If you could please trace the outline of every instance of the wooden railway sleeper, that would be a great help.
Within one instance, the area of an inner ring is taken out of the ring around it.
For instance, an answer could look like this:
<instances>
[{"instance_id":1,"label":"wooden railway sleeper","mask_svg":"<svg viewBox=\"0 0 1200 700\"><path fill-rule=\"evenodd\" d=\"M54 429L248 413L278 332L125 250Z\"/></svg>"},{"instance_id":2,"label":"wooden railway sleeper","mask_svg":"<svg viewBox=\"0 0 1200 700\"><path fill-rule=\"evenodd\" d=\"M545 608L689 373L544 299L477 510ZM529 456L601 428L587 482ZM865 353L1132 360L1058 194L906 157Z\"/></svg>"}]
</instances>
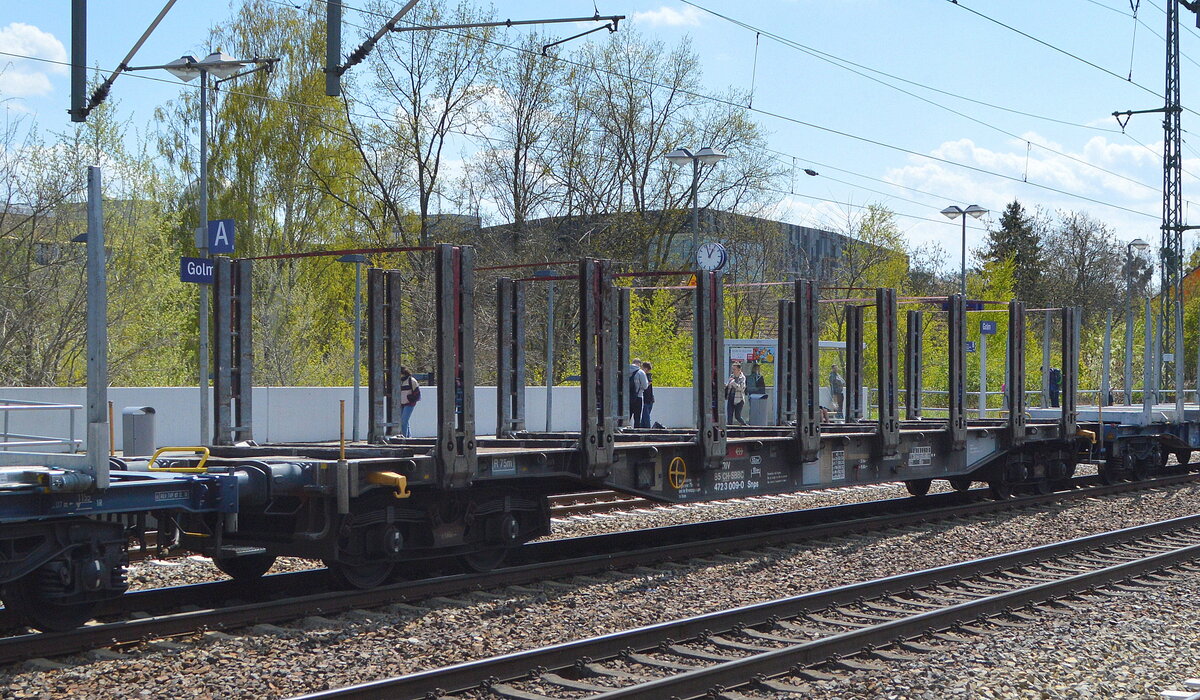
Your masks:
<instances>
[{"instance_id":1,"label":"wooden railway sleeper","mask_svg":"<svg viewBox=\"0 0 1200 700\"><path fill-rule=\"evenodd\" d=\"M604 676L637 682L644 682L651 679L651 676L631 673L624 671L609 668L601 664L595 663L587 663L583 665L583 669L592 674L598 676Z\"/></svg>"},{"instance_id":2,"label":"wooden railway sleeper","mask_svg":"<svg viewBox=\"0 0 1200 700\"><path fill-rule=\"evenodd\" d=\"M808 639L801 639L794 637L774 634L750 628L745 628L740 632L749 637L764 640L796 645L802 644L810 640Z\"/></svg>"},{"instance_id":3,"label":"wooden railway sleeper","mask_svg":"<svg viewBox=\"0 0 1200 700\"><path fill-rule=\"evenodd\" d=\"M520 690L508 684L495 683L488 686L488 691L503 698L508 698L512 700L556 700L549 696Z\"/></svg>"},{"instance_id":4,"label":"wooden railway sleeper","mask_svg":"<svg viewBox=\"0 0 1200 700\"><path fill-rule=\"evenodd\" d=\"M901 663L919 661L921 657L911 654L904 654L897 651L893 651L884 649L878 649L869 652L869 656L891 663Z\"/></svg>"},{"instance_id":5,"label":"wooden railway sleeper","mask_svg":"<svg viewBox=\"0 0 1200 700\"><path fill-rule=\"evenodd\" d=\"M1069 575L1075 575L1085 573L1091 569L1081 566L1073 566L1065 564L1061 560L1058 562L1045 562L1040 564L1041 567L1052 572L1058 572Z\"/></svg>"},{"instance_id":6,"label":"wooden railway sleeper","mask_svg":"<svg viewBox=\"0 0 1200 700\"><path fill-rule=\"evenodd\" d=\"M680 671L687 672L701 667L693 664L687 664L655 658L644 654L634 653L630 653L625 656L626 660L661 670L670 671Z\"/></svg>"},{"instance_id":7,"label":"wooden railway sleeper","mask_svg":"<svg viewBox=\"0 0 1200 700\"><path fill-rule=\"evenodd\" d=\"M974 591L966 590L959 588L962 582L955 582L952 584L948 584L936 586L931 588L932 591L936 591L944 594L945 598L953 600L960 599L958 602L986 597L987 594L982 594ZM930 594L925 595L935 601L939 599ZM916 594L922 594L919 590Z\"/></svg>"},{"instance_id":8,"label":"wooden railway sleeper","mask_svg":"<svg viewBox=\"0 0 1200 700\"><path fill-rule=\"evenodd\" d=\"M1014 588L1012 584L990 585L979 580L971 579L966 579L958 582L958 585L963 587L970 591L977 591L989 595L997 593L1006 592Z\"/></svg>"},{"instance_id":9,"label":"wooden railway sleeper","mask_svg":"<svg viewBox=\"0 0 1200 700\"><path fill-rule=\"evenodd\" d=\"M858 629L873 626L869 622L860 622L848 620L840 620L813 613L809 613L804 616L808 619L818 623L836 627L846 627Z\"/></svg>"},{"instance_id":10,"label":"wooden railway sleeper","mask_svg":"<svg viewBox=\"0 0 1200 700\"><path fill-rule=\"evenodd\" d=\"M754 688L774 693L781 693L797 695L807 697L813 695L813 688L809 686L802 686L786 683L781 681L764 678L757 678L751 683Z\"/></svg>"},{"instance_id":11,"label":"wooden railway sleeper","mask_svg":"<svg viewBox=\"0 0 1200 700\"><path fill-rule=\"evenodd\" d=\"M919 613L921 611L912 609L913 606L907 609L891 605L881 601L868 601L863 603L864 606L885 613L889 613L903 615L907 616Z\"/></svg>"},{"instance_id":12,"label":"wooden railway sleeper","mask_svg":"<svg viewBox=\"0 0 1200 700\"><path fill-rule=\"evenodd\" d=\"M981 576L979 579L999 585L1010 585L1014 583L1023 582L1042 583L1057 579L1057 576L1050 575L1038 576L1034 574L1020 573L1006 573L1002 575L1014 580L1012 581L1006 581L990 576Z\"/></svg>"},{"instance_id":13,"label":"wooden railway sleeper","mask_svg":"<svg viewBox=\"0 0 1200 700\"><path fill-rule=\"evenodd\" d=\"M927 609L939 609L945 606L939 603L927 602L924 600L916 600L916 591L909 591L903 595L907 597L896 596L892 596L892 600L907 605L918 608Z\"/></svg>"},{"instance_id":14,"label":"wooden railway sleeper","mask_svg":"<svg viewBox=\"0 0 1200 700\"><path fill-rule=\"evenodd\" d=\"M839 614L852 618L865 620L870 622L893 621L898 618L894 615L890 616L875 614L869 612L850 609L844 607L840 607L835 609Z\"/></svg>"},{"instance_id":15,"label":"wooden railway sleeper","mask_svg":"<svg viewBox=\"0 0 1200 700\"><path fill-rule=\"evenodd\" d=\"M543 682L560 687L588 692L596 693L610 691L614 689L613 687L590 683L580 680L567 678L554 673L547 672L539 675L538 679Z\"/></svg>"},{"instance_id":16,"label":"wooden railway sleeper","mask_svg":"<svg viewBox=\"0 0 1200 700\"><path fill-rule=\"evenodd\" d=\"M800 624L793 621L785 620L781 620L774 623L777 626L783 629L818 638L829 635L829 631Z\"/></svg>"},{"instance_id":17,"label":"wooden railway sleeper","mask_svg":"<svg viewBox=\"0 0 1200 700\"><path fill-rule=\"evenodd\" d=\"M673 644L668 647L667 651L684 658L690 658L713 662L722 662L738 660L743 657L724 655L699 649L695 649L678 644Z\"/></svg>"},{"instance_id":18,"label":"wooden railway sleeper","mask_svg":"<svg viewBox=\"0 0 1200 700\"><path fill-rule=\"evenodd\" d=\"M707 643L717 647L752 652L763 652L776 650L778 647L751 644L730 639L721 635L712 635L706 639Z\"/></svg>"}]
</instances>

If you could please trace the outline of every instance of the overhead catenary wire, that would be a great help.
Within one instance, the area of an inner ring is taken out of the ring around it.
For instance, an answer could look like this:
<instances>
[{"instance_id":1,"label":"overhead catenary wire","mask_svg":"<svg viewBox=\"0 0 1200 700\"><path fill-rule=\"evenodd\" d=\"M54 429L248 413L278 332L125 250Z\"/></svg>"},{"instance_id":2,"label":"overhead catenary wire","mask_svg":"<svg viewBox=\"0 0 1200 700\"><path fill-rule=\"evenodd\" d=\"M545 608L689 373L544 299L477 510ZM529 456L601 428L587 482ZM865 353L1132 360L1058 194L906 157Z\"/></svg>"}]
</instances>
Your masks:
<instances>
[{"instance_id":1,"label":"overhead catenary wire","mask_svg":"<svg viewBox=\"0 0 1200 700\"><path fill-rule=\"evenodd\" d=\"M1157 185L1145 183L1043 144L1033 142L1017 134L865 73L867 71L945 95L988 107L1069 126L1091 129L1107 133L1119 133L1118 130L1079 124L1033 114L970 98L951 92L913 81L820 51L721 13L714 11L689 0L680 1L757 34L763 34L778 42L908 96L1014 139L1022 140L1043 150L1148 189L1156 189Z\"/></svg>"},{"instance_id":2,"label":"overhead catenary wire","mask_svg":"<svg viewBox=\"0 0 1200 700\"><path fill-rule=\"evenodd\" d=\"M810 123L790 116L756 108L748 108L753 112L833 134L909 154L920 158L933 160L953 166L962 167L979 173L1020 182L1023 179L988 170L987 169L933 156L890 144ZM1063 190L1035 183L1027 183L1037 188L1054 192L1068 197L1077 198L1097 204L1122 210L1135 214L1146 216L1151 215ZM257 99L268 100L317 110L326 109L319 106L234 90L230 93ZM681 91L686 94L719 104L733 104L726 99L689 91ZM521 52L525 49L489 40L481 39L512 52ZM582 64L557 55L554 59L576 66L582 66ZM360 115L356 115L366 118L383 119L377 115ZM662 87L668 87L663 85L642 79L634 79ZM143 79L160 80L150 76L136 76ZM922 217L911 217L929 221L936 221ZM275 3L294 7L296 6L281 2ZM895 183L887 183L899 187L906 187ZM932 196L939 196L932 193L923 193ZM360 12L369 13L369 11L359 9ZM164 83L172 81L159 80ZM52 63L59 63L54 61L48 61ZM6 55L18 55L9 53Z\"/></svg>"},{"instance_id":3,"label":"overhead catenary wire","mask_svg":"<svg viewBox=\"0 0 1200 700\"><path fill-rule=\"evenodd\" d=\"M87 116L95 108L105 101L115 81L121 73L127 69L129 63L168 13L177 0L167 0L165 5L114 70L93 92L83 110L83 117Z\"/></svg>"},{"instance_id":4,"label":"overhead catenary wire","mask_svg":"<svg viewBox=\"0 0 1200 700\"><path fill-rule=\"evenodd\" d=\"M945 159L815 124L770 111L741 105L729 99L687 90L678 90L681 94L719 104L747 109L749 111L879 146L895 150L919 157L929 159L1026 184L1070 197L1075 197L1103 206L1113 207L1141 215L1152 216L1148 214L1048 186L981 168ZM454 30L438 30L498 47L513 53L532 53L527 49L506 44L492 39L460 33ZM635 76L622 76L636 82L659 88L670 88L660 83ZM549 58L580 68L590 67L557 54ZM1119 174L1099 168L1103 171L1115 177L1127 179L1131 182L1152 189L1157 188ZM376 11L346 6L363 14L381 16ZM615 73L594 67L597 71L611 74ZM267 0L279 4L287 4L277 0ZM1080 162L1093 167L1098 167L1084 161ZM681 0L689 4L695 4L688 0Z\"/></svg>"}]
</instances>

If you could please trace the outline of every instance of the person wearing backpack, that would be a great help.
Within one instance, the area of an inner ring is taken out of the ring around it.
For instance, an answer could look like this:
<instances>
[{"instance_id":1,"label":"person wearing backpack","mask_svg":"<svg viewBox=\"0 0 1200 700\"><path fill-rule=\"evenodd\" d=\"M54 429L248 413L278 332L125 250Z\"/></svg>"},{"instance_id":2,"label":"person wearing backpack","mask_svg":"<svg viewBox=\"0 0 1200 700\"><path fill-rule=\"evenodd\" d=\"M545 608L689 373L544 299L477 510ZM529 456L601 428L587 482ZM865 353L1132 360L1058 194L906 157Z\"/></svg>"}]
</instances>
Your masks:
<instances>
[{"instance_id":1,"label":"person wearing backpack","mask_svg":"<svg viewBox=\"0 0 1200 700\"><path fill-rule=\"evenodd\" d=\"M401 382L400 397L400 433L406 438L411 437L410 419L416 404L421 398L420 386L416 379L411 374L407 367L402 365L399 369Z\"/></svg>"},{"instance_id":2,"label":"person wearing backpack","mask_svg":"<svg viewBox=\"0 0 1200 700\"><path fill-rule=\"evenodd\" d=\"M640 364L646 376L647 384L642 395L643 405L640 420L640 424L636 427L649 428L653 426L650 417L654 402L652 370L652 362L645 361Z\"/></svg>"}]
</instances>

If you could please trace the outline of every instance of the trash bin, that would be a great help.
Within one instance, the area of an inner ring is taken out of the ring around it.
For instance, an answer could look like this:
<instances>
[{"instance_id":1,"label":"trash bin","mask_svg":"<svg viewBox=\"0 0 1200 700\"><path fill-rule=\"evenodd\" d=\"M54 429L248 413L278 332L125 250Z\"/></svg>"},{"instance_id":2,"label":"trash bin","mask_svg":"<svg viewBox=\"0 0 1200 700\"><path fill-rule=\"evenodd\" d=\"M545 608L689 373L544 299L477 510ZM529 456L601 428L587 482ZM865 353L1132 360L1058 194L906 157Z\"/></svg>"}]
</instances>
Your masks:
<instances>
[{"instance_id":1,"label":"trash bin","mask_svg":"<svg viewBox=\"0 0 1200 700\"><path fill-rule=\"evenodd\" d=\"M762 426L771 425L771 417L770 413L771 403L768 394L764 393L747 394L749 409L747 418L749 425Z\"/></svg>"},{"instance_id":2,"label":"trash bin","mask_svg":"<svg viewBox=\"0 0 1200 700\"><path fill-rule=\"evenodd\" d=\"M122 412L122 451L125 456L147 456L152 455L156 448L155 439L155 409L147 406L141 407L125 407Z\"/></svg>"}]
</instances>

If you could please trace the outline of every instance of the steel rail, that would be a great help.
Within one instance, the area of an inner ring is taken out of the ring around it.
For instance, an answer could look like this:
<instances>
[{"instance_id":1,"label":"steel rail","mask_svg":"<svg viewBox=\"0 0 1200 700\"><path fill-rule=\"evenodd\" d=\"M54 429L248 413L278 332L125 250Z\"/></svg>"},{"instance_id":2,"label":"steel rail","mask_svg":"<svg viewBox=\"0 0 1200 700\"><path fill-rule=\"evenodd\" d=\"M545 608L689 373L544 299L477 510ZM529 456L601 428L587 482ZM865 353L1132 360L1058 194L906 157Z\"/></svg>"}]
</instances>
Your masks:
<instances>
[{"instance_id":1,"label":"steel rail","mask_svg":"<svg viewBox=\"0 0 1200 700\"><path fill-rule=\"evenodd\" d=\"M523 563L480 574L465 574L400 583L362 591L330 591L281 600L265 600L241 605L159 615L146 618L94 625L66 632L27 634L0 638L0 664L47 656L58 656L102 647L195 632L201 629L227 629L292 620L306 616L328 614L487 589L692 558L799 541L992 513L1053 502L1124 493L1198 481L1200 474L1186 474L1158 479L1003 500L978 500L962 503L964 493L949 493L767 515L531 543L519 548ZM182 605L180 592L160 589L125 595L116 602L132 599L123 609L152 609L149 599L163 600L164 590ZM835 514L852 517L878 510L884 506L916 507L932 502L952 505L838 521L829 519ZM307 571L266 577L282 585L291 577L310 580L324 572ZM229 581L194 586L235 590ZM1077 482L1087 482L1095 477L1077 477ZM742 528L753 531L727 534ZM191 604L204 604L199 598Z\"/></svg>"},{"instance_id":2,"label":"steel rail","mask_svg":"<svg viewBox=\"0 0 1200 700\"><path fill-rule=\"evenodd\" d=\"M302 696L307 699L392 697L411 698L466 691L577 665L582 658L590 663L709 636L925 587L952 583L974 575L997 572L1162 535L1200 527L1200 515L1192 515L985 558L859 583L563 644ZM791 646L591 696L606 699L697 697L820 662L835 656L857 653L873 646L917 637L973 620L1167 568L1200 557L1200 544L1189 544L1175 549L1052 581L1031 585ZM1193 539L1200 541L1200 533L1193 533Z\"/></svg>"}]
</instances>

